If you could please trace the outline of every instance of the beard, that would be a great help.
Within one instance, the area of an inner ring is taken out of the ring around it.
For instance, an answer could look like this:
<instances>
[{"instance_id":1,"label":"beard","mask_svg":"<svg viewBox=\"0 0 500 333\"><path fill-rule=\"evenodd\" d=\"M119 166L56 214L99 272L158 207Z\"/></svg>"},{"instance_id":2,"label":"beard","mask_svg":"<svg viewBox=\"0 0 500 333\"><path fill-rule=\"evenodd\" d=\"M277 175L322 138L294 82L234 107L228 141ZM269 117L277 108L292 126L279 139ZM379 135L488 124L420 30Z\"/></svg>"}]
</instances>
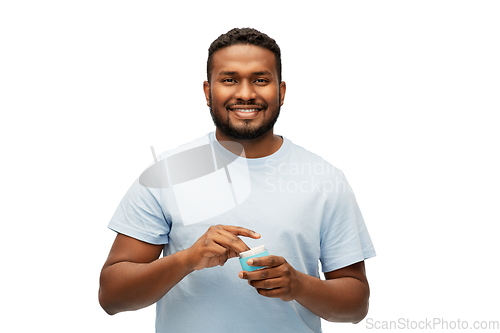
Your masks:
<instances>
[{"instance_id":1,"label":"beard","mask_svg":"<svg viewBox=\"0 0 500 333\"><path fill-rule=\"evenodd\" d=\"M244 124L238 128L231 123L229 116L230 111L226 109L222 111L227 113L226 119L223 119L221 115L221 110L213 111L212 106L212 96L210 90L209 97L209 108L212 119L216 127L225 135L237 140L253 140L258 138L272 130L279 116L281 106L279 102L278 105L274 110L269 110L268 108L264 111L259 111L264 113L264 122L258 127L253 125L251 120L244 120ZM243 102L236 105L245 105ZM281 94L279 94L279 100L281 100Z\"/></svg>"}]
</instances>

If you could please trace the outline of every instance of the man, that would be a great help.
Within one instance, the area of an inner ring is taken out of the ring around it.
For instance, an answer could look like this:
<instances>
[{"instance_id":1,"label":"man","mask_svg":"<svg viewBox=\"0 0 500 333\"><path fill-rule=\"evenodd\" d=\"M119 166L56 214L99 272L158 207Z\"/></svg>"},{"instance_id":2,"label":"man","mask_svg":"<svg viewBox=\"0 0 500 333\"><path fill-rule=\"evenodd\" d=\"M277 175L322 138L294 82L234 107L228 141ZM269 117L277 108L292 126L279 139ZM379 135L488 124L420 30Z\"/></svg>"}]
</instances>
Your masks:
<instances>
[{"instance_id":1,"label":"man","mask_svg":"<svg viewBox=\"0 0 500 333\"><path fill-rule=\"evenodd\" d=\"M281 79L280 49L273 39L253 29L232 29L210 45L207 67L207 80L202 84L216 131L162 156L169 173L164 186L153 186L137 180L124 197L108 226L118 233L101 273L99 299L101 305L108 314L143 308L157 302L156 332L321 332L320 317L330 321L357 323L365 317L368 310L369 288L363 260L374 256L375 252L354 196L342 172L315 155L296 145L286 138L274 134L273 129L285 97L286 85ZM208 147L206 151L220 151L234 160L233 164L213 168L212 172L175 182L173 157L192 152L202 152L201 147ZM242 271L237 260L232 258L254 246L264 244L271 255L249 260L248 265L265 267L254 271ZM220 171L227 173L227 184L218 186L186 185L200 184ZM223 201L225 187L233 189L234 205L227 205L220 209L213 206ZM250 181L244 196L234 188L246 178ZM319 279L318 260L321 264L326 280ZM190 196L201 196L205 199L189 201Z\"/></svg>"}]
</instances>

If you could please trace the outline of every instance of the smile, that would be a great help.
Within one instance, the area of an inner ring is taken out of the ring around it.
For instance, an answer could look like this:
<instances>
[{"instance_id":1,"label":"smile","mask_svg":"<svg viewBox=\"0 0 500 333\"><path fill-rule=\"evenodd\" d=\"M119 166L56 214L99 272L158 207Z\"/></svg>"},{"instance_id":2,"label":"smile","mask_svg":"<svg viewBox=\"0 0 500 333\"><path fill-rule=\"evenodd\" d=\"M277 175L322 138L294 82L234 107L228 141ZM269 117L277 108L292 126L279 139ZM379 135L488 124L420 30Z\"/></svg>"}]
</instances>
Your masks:
<instances>
[{"instance_id":1,"label":"smile","mask_svg":"<svg viewBox=\"0 0 500 333\"><path fill-rule=\"evenodd\" d=\"M260 111L259 109L242 109L234 108L236 109L232 109L232 111L243 112L247 113Z\"/></svg>"},{"instance_id":2,"label":"smile","mask_svg":"<svg viewBox=\"0 0 500 333\"><path fill-rule=\"evenodd\" d=\"M236 117L237 119L248 120L258 118L261 113L262 109L258 108L243 108L239 107L241 108L229 108L229 111L231 111L232 115Z\"/></svg>"}]
</instances>

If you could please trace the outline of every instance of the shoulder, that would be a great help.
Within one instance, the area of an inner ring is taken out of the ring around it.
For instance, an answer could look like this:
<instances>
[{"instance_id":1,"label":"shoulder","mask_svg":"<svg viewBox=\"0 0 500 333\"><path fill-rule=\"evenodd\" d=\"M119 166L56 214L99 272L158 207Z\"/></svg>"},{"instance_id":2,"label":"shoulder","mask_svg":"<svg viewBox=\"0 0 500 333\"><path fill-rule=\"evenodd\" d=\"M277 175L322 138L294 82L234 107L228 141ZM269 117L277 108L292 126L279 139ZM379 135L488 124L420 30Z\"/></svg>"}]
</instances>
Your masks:
<instances>
[{"instance_id":1,"label":"shoulder","mask_svg":"<svg viewBox=\"0 0 500 333\"><path fill-rule=\"evenodd\" d=\"M168 150L164 151L158 155L158 160L164 159L170 156L176 155L176 154L196 148L210 144L210 143L212 132L210 132L187 143L185 143L173 149Z\"/></svg>"},{"instance_id":2,"label":"shoulder","mask_svg":"<svg viewBox=\"0 0 500 333\"><path fill-rule=\"evenodd\" d=\"M289 148L290 159L291 163L298 163L307 166L314 173L318 175L324 174L325 175L343 175L342 169L341 170L322 157L316 153L312 151L294 143L289 139L285 138L289 143L290 147Z\"/></svg>"}]
</instances>

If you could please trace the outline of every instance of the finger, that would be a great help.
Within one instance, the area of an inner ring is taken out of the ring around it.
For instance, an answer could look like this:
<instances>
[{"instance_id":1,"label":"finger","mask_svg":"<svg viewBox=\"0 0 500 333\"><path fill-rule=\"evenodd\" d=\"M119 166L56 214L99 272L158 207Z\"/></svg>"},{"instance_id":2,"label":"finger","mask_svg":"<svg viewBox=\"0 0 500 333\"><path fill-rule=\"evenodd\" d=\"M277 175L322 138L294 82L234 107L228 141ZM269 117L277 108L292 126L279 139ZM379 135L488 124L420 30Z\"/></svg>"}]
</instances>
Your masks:
<instances>
[{"instance_id":1,"label":"finger","mask_svg":"<svg viewBox=\"0 0 500 333\"><path fill-rule=\"evenodd\" d=\"M219 256L214 256L210 258L206 266L205 266L206 268L210 267L214 267L218 265L220 265Z\"/></svg>"},{"instance_id":2,"label":"finger","mask_svg":"<svg viewBox=\"0 0 500 333\"><path fill-rule=\"evenodd\" d=\"M223 255L219 256L219 264L220 266L224 266L225 263L228 259L228 255L230 250L226 249L225 253Z\"/></svg>"},{"instance_id":3,"label":"finger","mask_svg":"<svg viewBox=\"0 0 500 333\"><path fill-rule=\"evenodd\" d=\"M286 293L286 292L285 288L282 288L266 289L259 288L255 290L261 295L266 297L275 298L279 298L283 297Z\"/></svg>"},{"instance_id":4,"label":"finger","mask_svg":"<svg viewBox=\"0 0 500 333\"><path fill-rule=\"evenodd\" d=\"M228 255L228 259L230 258L239 257L239 254L235 251L232 249L230 249Z\"/></svg>"},{"instance_id":5,"label":"finger","mask_svg":"<svg viewBox=\"0 0 500 333\"><path fill-rule=\"evenodd\" d=\"M284 258L279 256L270 255L268 256L254 258L247 260L247 264L250 266L258 266L275 267L279 266L287 262Z\"/></svg>"},{"instance_id":6,"label":"finger","mask_svg":"<svg viewBox=\"0 0 500 333\"><path fill-rule=\"evenodd\" d=\"M284 279L280 278L272 278L274 279L254 280L249 280L249 284L254 287L258 289L271 289L280 288L284 287L284 283L285 283Z\"/></svg>"},{"instance_id":7,"label":"finger","mask_svg":"<svg viewBox=\"0 0 500 333\"><path fill-rule=\"evenodd\" d=\"M238 253L246 251L250 249L241 239L232 233L228 231L223 228L216 229L217 234L212 236L214 241L218 244L228 249L231 249Z\"/></svg>"},{"instance_id":8,"label":"finger","mask_svg":"<svg viewBox=\"0 0 500 333\"><path fill-rule=\"evenodd\" d=\"M205 240L204 245L207 247L211 247L215 245L224 250L219 250L222 252L218 252L219 255L228 250L232 250L234 255L234 256L238 256L238 252L243 252L248 250L248 246L242 241L237 237L229 233L228 234L220 233L216 233L211 235Z\"/></svg>"},{"instance_id":9,"label":"finger","mask_svg":"<svg viewBox=\"0 0 500 333\"><path fill-rule=\"evenodd\" d=\"M245 228L237 226L223 225L218 225L218 227L222 228L227 231L237 236L243 236L252 238L257 239L261 237L261 235L252 230Z\"/></svg>"},{"instance_id":10,"label":"finger","mask_svg":"<svg viewBox=\"0 0 500 333\"><path fill-rule=\"evenodd\" d=\"M217 243L212 241L213 242L207 242L205 243L205 247L202 252L204 257L211 257L220 256L225 254L227 250L227 248Z\"/></svg>"},{"instance_id":11,"label":"finger","mask_svg":"<svg viewBox=\"0 0 500 333\"><path fill-rule=\"evenodd\" d=\"M275 268L264 268L259 270L251 271L242 271L238 274L240 278L254 281L261 280L277 278L283 276L282 272L279 270Z\"/></svg>"}]
</instances>

